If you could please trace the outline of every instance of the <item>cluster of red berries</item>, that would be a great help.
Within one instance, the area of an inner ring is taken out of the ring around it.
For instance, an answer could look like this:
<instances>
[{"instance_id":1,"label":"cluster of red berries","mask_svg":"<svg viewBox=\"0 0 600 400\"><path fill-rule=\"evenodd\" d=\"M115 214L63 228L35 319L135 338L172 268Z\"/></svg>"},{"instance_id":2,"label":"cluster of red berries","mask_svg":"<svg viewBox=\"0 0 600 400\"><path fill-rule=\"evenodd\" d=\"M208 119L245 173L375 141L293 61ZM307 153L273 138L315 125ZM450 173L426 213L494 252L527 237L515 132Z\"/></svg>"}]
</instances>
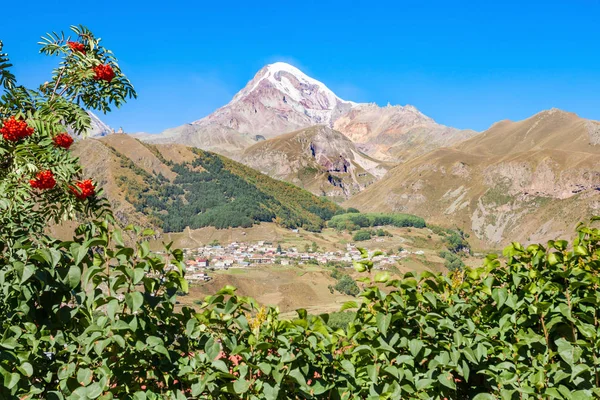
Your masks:
<instances>
[{"instance_id":1,"label":"cluster of red berries","mask_svg":"<svg viewBox=\"0 0 600 400\"><path fill-rule=\"evenodd\" d=\"M94 185L91 179L86 180L75 183L75 186L71 186L70 189L71 191L78 199L83 200L95 194L95 190Z\"/></svg>"},{"instance_id":2,"label":"cluster of red berries","mask_svg":"<svg viewBox=\"0 0 600 400\"><path fill-rule=\"evenodd\" d=\"M74 141L72 137L66 133L62 133L53 138L54 145L57 147L61 147L65 149L69 149L71 145L72 145Z\"/></svg>"},{"instance_id":3,"label":"cluster of red berries","mask_svg":"<svg viewBox=\"0 0 600 400\"><path fill-rule=\"evenodd\" d=\"M67 44L70 49L74 52L79 52L85 54L86 54L86 50L84 44L78 42L68 41Z\"/></svg>"},{"instance_id":4,"label":"cluster of red berries","mask_svg":"<svg viewBox=\"0 0 600 400\"><path fill-rule=\"evenodd\" d=\"M56 181L53 173L49 169L36 173L35 179L31 179L29 182L31 187L35 189L46 190L54 188L56 185ZM83 200L95 194L95 190L94 185L91 179L86 180L75 183L75 186L70 186L71 191L78 199Z\"/></svg>"},{"instance_id":5,"label":"cluster of red berries","mask_svg":"<svg viewBox=\"0 0 600 400\"><path fill-rule=\"evenodd\" d=\"M109 82L113 81L112 80L116 75L112 67L108 64L103 64L105 65L99 65L93 68L93 69L95 73L94 79L97 80L103 80Z\"/></svg>"},{"instance_id":6,"label":"cluster of red berries","mask_svg":"<svg viewBox=\"0 0 600 400\"><path fill-rule=\"evenodd\" d=\"M15 142L21 139L29 136L33 134L34 130L33 128L28 126L27 122L23 120L18 120L13 116L3 122L2 128L0 128L0 132L5 140L11 141Z\"/></svg>"},{"instance_id":7,"label":"cluster of red berries","mask_svg":"<svg viewBox=\"0 0 600 400\"><path fill-rule=\"evenodd\" d=\"M56 183L53 173L49 170L45 170L36 174L35 179L30 179L30 186L33 188L43 190L51 189L55 187Z\"/></svg>"}]
</instances>

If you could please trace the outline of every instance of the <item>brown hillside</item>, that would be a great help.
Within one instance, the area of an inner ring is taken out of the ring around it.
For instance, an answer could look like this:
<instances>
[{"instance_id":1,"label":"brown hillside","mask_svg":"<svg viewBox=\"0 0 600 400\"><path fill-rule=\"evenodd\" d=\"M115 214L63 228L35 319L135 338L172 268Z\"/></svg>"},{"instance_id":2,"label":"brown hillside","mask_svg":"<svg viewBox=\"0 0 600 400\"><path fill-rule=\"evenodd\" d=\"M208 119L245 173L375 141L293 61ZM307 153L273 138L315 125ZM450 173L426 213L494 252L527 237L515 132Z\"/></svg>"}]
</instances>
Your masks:
<instances>
[{"instance_id":1,"label":"brown hillside","mask_svg":"<svg viewBox=\"0 0 600 400\"><path fill-rule=\"evenodd\" d=\"M317 195L323 195L336 199L346 199L381 178L392 165L372 158L358 150L352 141L339 132L324 126L314 126L282 135L256 144L245 150L240 159L241 162L274 178L290 182L306 189Z\"/></svg>"},{"instance_id":2,"label":"brown hillside","mask_svg":"<svg viewBox=\"0 0 600 400\"><path fill-rule=\"evenodd\" d=\"M413 213L422 216L429 222L462 227L474 235L481 246L497 247L514 240L527 241L546 240L571 231L576 223L600 212L600 147L597 143L600 123L580 118L574 114L550 109L520 122L502 121L481 134L451 148L442 148L398 166L392 170L381 180L349 200L345 205L357 207L363 211L400 211Z\"/></svg>"}]
</instances>

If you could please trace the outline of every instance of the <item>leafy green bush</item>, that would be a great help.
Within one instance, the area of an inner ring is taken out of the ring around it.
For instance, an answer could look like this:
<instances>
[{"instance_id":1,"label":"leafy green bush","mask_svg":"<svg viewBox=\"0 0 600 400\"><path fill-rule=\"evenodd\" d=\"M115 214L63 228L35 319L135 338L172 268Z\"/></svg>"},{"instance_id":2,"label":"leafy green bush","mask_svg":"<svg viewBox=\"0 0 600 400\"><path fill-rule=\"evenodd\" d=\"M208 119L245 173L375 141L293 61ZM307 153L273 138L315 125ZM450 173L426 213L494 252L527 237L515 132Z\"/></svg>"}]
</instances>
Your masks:
<instances>
[{"instance_id":1,"label":"leafy green bush","mask_svg":"<svg viewBox=\"0 0 600 400\"><path fill-rule=\"evenodd\" d=\"M454 252L452 253L465 252L470 253L470 246L467 240L469 237L469 235L459 228L455 229L444 228L439 226L429 226L429 228L433 233L437 234L443 237L447 247L449 251Z\"/></svg>"},{"instance_id":2,"label":"leafy green bush","mask_svg":"<svg viewBox=\"0 0 600 400\"><path fill-rule=\"evenodd\" d=\"M355 281L348 275L343 274L334 287L334 289L343 294L354 296L358 295L360 291Z\"/></svg>"},{"instance_id":3,"label":"leafy green bush","mask_svg":"<svg viewBox=\"0 0 600 400\"><path fill-rule=\"evenodd\" d=\"M466 239L465 233L461 230L449 230L446 238L446 242L448 249L452 252L457 253L462 251L465 252L470 252L470 246Z\"/></svg>"},{"instance_id":4,"label":"leafy green bush","mask_svg":"<svg viewBox=\"0 0 600 400\"><path fill-rule=\"evenodd\" d=\"M353 235L353 240L356 241L363 241L371 239L371 235L370 231L362 230L360 230Z\"/></svg>"},{"instance_id":5,"label":"leafy green bush","mask_svg":"<svg viewBox=\"0 0 600 400\"><path fill-rule=\"evenodd\" d=\"M459 270L463 269L464 265L464 263L460 257L454 253L447 251L441 251L439 254L440 257L444 258L445 262L445 266L449 271Z\"/></svg>"}]
</instances>

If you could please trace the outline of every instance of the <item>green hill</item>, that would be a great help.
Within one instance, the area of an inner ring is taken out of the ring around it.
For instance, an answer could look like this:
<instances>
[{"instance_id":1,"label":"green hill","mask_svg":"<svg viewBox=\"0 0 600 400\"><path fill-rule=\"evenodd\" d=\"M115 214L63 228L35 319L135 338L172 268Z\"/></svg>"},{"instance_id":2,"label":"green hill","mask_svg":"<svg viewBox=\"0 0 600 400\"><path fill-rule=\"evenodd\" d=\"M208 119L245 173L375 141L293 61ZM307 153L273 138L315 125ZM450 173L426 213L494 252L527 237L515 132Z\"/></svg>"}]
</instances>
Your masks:
<instances>
[{"instance_id":1,"label":"green hill","mask_svg":"<svg viewBox=\"0 0 600 400\"><path fill-rule=\"evenodd\" d=\"M302 228L312 231L319 231L334 214L342 212L341 208L329 200L318 197L291 184L276 180L223 156L178 145L147 145L125 135L112 135L98 140L86 140L79 143L76 149L84 166L96 180L104 181L108 199L122 209L123 222L132 222L137 218L144 219L168 232L182 231L187 227L194 229L209 226L220 228L239 227L249 227L256 223L273 221L286 228ZM106 157L83 157L92 151L98 153L101 146Z\"/></svg>"}]
</instances>

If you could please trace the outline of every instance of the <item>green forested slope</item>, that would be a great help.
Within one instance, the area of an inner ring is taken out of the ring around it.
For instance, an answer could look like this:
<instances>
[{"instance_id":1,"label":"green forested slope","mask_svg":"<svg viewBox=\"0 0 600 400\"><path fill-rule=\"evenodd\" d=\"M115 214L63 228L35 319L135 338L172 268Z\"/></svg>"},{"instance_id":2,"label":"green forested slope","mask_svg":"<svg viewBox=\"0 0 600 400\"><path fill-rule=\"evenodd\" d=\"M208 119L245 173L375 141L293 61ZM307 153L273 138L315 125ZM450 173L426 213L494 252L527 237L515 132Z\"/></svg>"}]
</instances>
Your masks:
<instances>
[{"instance_id":1,"label":"green forested slope","mask_svg":"<svg viewBox=\"0 0 600 400\"><path fill-rule=\"evenodd\" d=\"M333 215L342 211L340 207L293 185L273 179L250 168L222 156L196 149L185 149L187 157L163 157L161 145L153 146L140 143L132 138L103 138L102 143L110 149L113 156L117 159L111 175L127 202L134 206L137 212L148 217L166 232L182 231L188 226L193 229L208 226L220 228L237 227L249 227L256 223L274 221L284 227L295 228L300 227L313 231L319 231Z\"/></svg>"}]
</instances>

